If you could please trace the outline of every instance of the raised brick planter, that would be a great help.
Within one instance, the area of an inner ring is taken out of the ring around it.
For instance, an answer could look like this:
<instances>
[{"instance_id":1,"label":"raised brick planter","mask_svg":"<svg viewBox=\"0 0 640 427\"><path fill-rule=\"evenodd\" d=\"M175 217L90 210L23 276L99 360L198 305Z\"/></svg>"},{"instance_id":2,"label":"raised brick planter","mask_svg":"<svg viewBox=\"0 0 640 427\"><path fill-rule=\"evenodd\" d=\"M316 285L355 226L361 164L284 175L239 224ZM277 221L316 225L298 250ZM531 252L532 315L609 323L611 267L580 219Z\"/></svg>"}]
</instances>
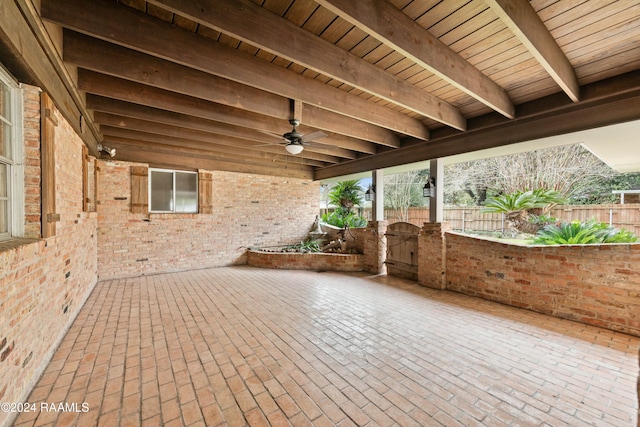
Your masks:
<instances>
[{"instance_id":1,"label":"raised brick planter","mask_svg":"<svg viewBox=\"0 0 640 427\"><path fill-rule=\"evenodd\" d=\"M362 271L364 256L360 254L307 253L293 253L269 252L253 251L251 250L247 252L247 264L256 267L278 269L313 270L326 271L340 271L347 272Z\"/></svg>"},{"instance_id":2,"label":"raised brick planter","mask_svg":"<svg viewBox=\"0 0 640 427\"><path fill-rule=\"evenodd\" d=\"M550 246L528 246L514 245L452 233L446 233L446 289L542 313L630 334L640 337L640 276L636 267L640 264L640 244L580 245Z\"/></svg>"}]
</instances>

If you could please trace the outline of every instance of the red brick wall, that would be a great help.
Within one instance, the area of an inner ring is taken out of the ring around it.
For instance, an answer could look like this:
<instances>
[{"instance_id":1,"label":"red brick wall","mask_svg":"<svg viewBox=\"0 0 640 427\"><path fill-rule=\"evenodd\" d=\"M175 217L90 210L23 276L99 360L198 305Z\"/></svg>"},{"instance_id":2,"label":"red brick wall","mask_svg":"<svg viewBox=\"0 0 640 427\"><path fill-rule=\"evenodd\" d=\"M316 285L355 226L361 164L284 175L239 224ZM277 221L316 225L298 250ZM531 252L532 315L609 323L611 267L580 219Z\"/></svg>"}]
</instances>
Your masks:
<instances>
[{"instance_id":1,"label":"red brick wall","mask_svg":"<svg viewBox=\"0 0 640 427\"><path fill-rule=\"evenodd\" d=\"M446 242L445 232L451 229L449 223L435 223L425 222L418 237L418 250L419 254L418 271L418 281L420 285L436 289L445 289L446 285L445 240Z\"/></svg>"},{"instance_id":2,"label":"red brick wall","mask_svg":"<svg viewBox=\"0 0 640 427\"><path fill-rule=\"evenodd\" d=\"M25 237L33 238L37 238L41 236L41 196L40 192L41 184L40 141L40 89L29 86L24 86L23 97L24 107L23 128L25 167Z\"/></svg>"},{"instance_id":3,"label":"red brick wall","mask_svg":"<svg viewBox=\"0 0 640 427\"><path fill-rule=\"evenodd\" d=\"M340 254L318 253L287 253L248 251L248 265L264 268L281 269L331 271L336 271L351 272L363 270L363 260L364 256L360 254Z\"/></svg>"},{"instance_id":4,"label":"red brick wall","mask_svg":"<svg viewBox=\"0 0 640 427\"><path fill-rule=\"evenodd\" d=\"M474 238L454 233L446 233L446 267L447 289L555 316L640 336L640 275L638 271L640 264L640 244L632 244L534 247L518 246Z\"/></svg>"},{"instance_id":5,"label":"red brick wall","mask_svg":"<svg viewBox=\"0 0 640 427\"><path fill-rule=\"evenodd\" d=\"M364 262L364 271L374 274L380 274L386 271L384 261L386 257L386 237L384 236L388 224L387 221L369 221L367 227L362 231Z\"/></svg>"},{"instance_id":6,"label":"red brick wall","mask_svg":"<svg viewBox=\"0 0 640 427\"><path fill-rule=\"evenodd\" d=\"M319 183L305 180L213 171L213 214L130 214L131 186L131 167L133 163L109 161L100 161L98 207L99 218L98 241L99 275L100 279L246 263L246 248L251 247L262 247L299 242L306 239L319 209Z\"/></svg>"},{"instance_id":7,"label":"red brick wall","mask_svg":"<svg viewBox=\"0 0 640 427\"><path fill-rule=\"evenodd\" d=\"M97 228L97 215L82 212L82 143L66 121L56 112L59 124L55 129L56 185L56 210L61 219L57 225L56 236L45 240L25 241L23 245L0 251L0 402L25 402L29 391L44 369L56 347L96 283ZM26 232L29 237L40 236L39 123L40 106L38 89L27 87L25 91L25 142ZM0 426L13 414L0 413Z\"/></svg>"}]
</instances>

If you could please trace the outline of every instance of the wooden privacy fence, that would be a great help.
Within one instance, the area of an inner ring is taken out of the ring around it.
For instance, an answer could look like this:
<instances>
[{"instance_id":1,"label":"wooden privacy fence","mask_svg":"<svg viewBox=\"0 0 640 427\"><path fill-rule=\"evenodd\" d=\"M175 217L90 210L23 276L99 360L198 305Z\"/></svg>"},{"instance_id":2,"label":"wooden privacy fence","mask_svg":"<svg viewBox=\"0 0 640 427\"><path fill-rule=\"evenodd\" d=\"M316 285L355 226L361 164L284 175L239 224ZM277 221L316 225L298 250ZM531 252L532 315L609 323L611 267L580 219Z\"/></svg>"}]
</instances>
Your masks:
<instances>
[{"instance_id":1,"label":"wooden privacy fence","mask_svg":"<svg viewBox=\"0 0 640 427\"><path fill-rule=\"evenodd\" d=\"M584 221L592 219L609 224L618 228L624 228L640 236L640 203L634 204L582 205L565 205L557 206L550 211L549 215L563 221L579 220ZM509 226L501 214L486 214L480 212L483 207L473 206L465 207L444 207L444 221L448 222L453 230L462 231L501 231ZM408 210L404 219L402 212L386 208L384 218L391 224L397 222L407 222L420 226L429 221L429 207L413 207ZM366 219L371 219L371 209L363 209L362 214Z\"/></svg>"}]
</instances>

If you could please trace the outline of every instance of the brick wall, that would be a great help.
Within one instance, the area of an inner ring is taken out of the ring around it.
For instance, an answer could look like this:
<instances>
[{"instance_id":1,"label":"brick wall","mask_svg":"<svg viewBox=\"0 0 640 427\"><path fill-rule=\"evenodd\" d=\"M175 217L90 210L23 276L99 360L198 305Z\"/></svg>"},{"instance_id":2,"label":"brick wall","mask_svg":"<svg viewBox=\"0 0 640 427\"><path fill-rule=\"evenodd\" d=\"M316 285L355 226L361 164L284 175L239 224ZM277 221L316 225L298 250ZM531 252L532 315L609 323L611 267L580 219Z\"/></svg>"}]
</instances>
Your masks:
<instances>
[{"instance_id":1,"label":"brick wall","mask_svg":"<svg viewBox=\"0 0 640 427\"><path fill-rule=\"evenodd\" d=\"M305 180L216 171L212 171L213 193L213 214L132 214L130 209L131 199L131 166L139 164L111 161L99 161L99 179L98 210L99 216L98 241L99 275L100 279L246 263L246 248L251 247L264 247L298 242L306 239L319 208L319 183Z\"/></svg>"},{"instance_id":2,"label":"brick wall","mask_svg":"<svg viewBox=\"0 0 640 427\"><path fill-rule=\"evenodd\" d=\"M249 251L247 261L248 265L264 268L280 269L330 271L354 272L363 270L363 260L364 256L360 254L341 254L319 253L285 253L271 252Z\"/></svg>"},{"instance_id":3,"label":"brick wall","mask_svg":"<svg viewBox=\"0 0 640 427\"><path fill-rule=\"evenodd\" d=\"M425 222L418 236L418 251L419 255L418 270L418 281L420 285L437 289L446 289L446 270L445 255L446 251L445 244L446 238L444 233L450 229L449 223L435 223Z\"/></svg>"},{"instance_id":4,"label":"brick wall","mask_svg":"<svg viewBox=\"0 0 640 427\"><path fill-rule=\"evenodd\" d=\"M60 215L55 237L42 240L24 241L22 245L0 250L0 402L24 402L31 388L46 366L53 352L96 283L97 215L82 212L82 143L66 121L56 112L58 124L55 131L56 183L56 210ZM39 91L31 87L25 87L25 190L26 232L28 237L38 237L40 233L40 163L39 154L40 114ZM0 413L0 426L8 422L12 414Z\"/></svg>"},{"instance_id":5,"label":"brick wall","mask_svg":"<svg viewBox=\"0 0 640 427\"><path fill-rule=\"evenodd\" d=\"M381 274L385 272L385 268L384 261L386 257L386 237L384 236L388 224L387 221L369 221L366 228L362 232L364 261L363 270L373 274Z\"/></svg>"},{"instance_id":6,"label":"brick wall","mask_svg":"<svg viewBox=\"0 0 640 427\"><path fill-rule=\"evenodd\" d=\"M533 247L510 245L502 243L474 238L454 233L446 233L446 269L447 289L555 316L640 336L640 275L637 270L640 263L640 244L592 245Z\"/></svg>"},{"instance_id":7,"label":"brick wall","mask_svg":"<svg viewBox=\"0 0 640 427\"><path fill-rule=\"evenodd\" d=\"M25 171L25 237L36 238L41 237L41 195L40 191L41 185L40 140L40 90L34 87L25 85L23 92L24 111L23 120L24 155L25 159L24 167Z\"/></svg>"}]
</instances>

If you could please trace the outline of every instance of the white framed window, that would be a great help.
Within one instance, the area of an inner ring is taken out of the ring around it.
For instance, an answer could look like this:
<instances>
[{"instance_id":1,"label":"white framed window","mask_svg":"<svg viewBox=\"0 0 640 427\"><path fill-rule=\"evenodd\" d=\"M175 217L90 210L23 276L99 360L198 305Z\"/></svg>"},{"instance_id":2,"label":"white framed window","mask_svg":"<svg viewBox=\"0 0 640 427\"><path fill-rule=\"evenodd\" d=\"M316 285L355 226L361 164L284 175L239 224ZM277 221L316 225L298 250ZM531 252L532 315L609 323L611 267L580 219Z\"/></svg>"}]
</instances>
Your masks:
<instances>
[{"instance_id":1,"label":"white framed window","mask_svg":"<svg viewBox=\"0 0 640 427\"><path fill-rule=\"evenodd\" d=\"M149 212L178 213L198 213L198 176L197 172L192 172L150 168L149 171Z\"/></svg>"},{"instance_id":2,"label":"white framed window","mask_svg":"<svg viewBox=\"0 0 640 427\"><path fill-rule=\"evenodd\" d=\"M22 237L24 232L24 162L22 134L22 118L23 114L22 91L19 85L0 64L0 240L5 240L14 237Z\"/></svg>"}]
</instances>

